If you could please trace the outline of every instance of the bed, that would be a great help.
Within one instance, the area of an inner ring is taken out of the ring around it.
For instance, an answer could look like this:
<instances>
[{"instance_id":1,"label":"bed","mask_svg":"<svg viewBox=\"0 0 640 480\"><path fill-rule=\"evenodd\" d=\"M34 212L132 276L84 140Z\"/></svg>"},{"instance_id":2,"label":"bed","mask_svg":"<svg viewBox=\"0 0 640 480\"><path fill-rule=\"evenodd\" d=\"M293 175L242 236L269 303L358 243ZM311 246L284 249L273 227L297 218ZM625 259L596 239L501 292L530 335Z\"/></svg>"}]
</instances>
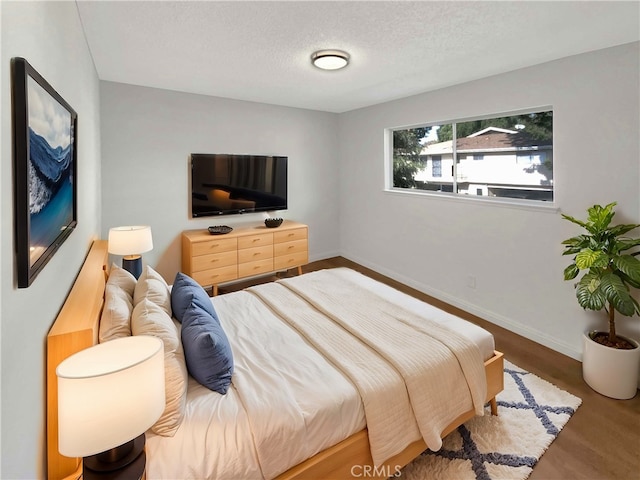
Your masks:
<instances>
[{"instance_id":1,"label":"bed","mask_svg":"<svg viewBox=\"0 0 640 480\"><path fill-rule=\"evenodd\" d=\"M424 438L432 445L438 442L426 432L420 420L405 432L392 432L405 418L391 422L379 414L374 418L375 405L389 400L367 391L377 376L367 383L351 376L357 362L348 361L353 356L381 377L397 375L407 365L377 366L374 357L357 357L376 353L366 338L361 347L323 341L322 337L333 339L336 330L350 329L349 322L359 322L368 308L380 311L393 304L391 315L406 311L405 326L397 328L399 339L385 338L379 349L397 349L398 342L407 342L402 333L414 316L426 311L440 323L458 322L467 329L466 337L478 348L482 373L482 386L446 384L453 375L437 377L444 387L425 393L426 397L456 388L468 391L469 399L460 394L452 395L450 403L457 403L462 410L451 419L434 411L432 417L448 419L436 428L438 440L478 413L478 403L490 402L491 414L497 414L495 396L503 387L502 354L494 350L493 338L485 331L348 269L338 269L330 272L317 272L220 296L212 300L231 344L235 363L234 383L225 396L212 392L189 375L184 417L172 437L147 432L147 478L268 478L289 479L320 478L352 478L354 465L382 477L391 476L427 448ZM99 240L94 242L75 283L47 338L47 436L48 478L64 478L79 471L81 460L61 456L57 449L57 385L55 369L64 358L97 342L107 276L108 255L106 241ZM390 395L394 402L406 395L415 411L434 409L429 403L416 403L417 393L426 384L422 376L416 376L402 394ZM327 301L327 295L350 294L350 288L372 295L352 315L346 302ZM272 396L265 390L271 383L280 394L294 394L294 400ZM234 423L221 431L218 423L226 415ZM321 315L344 321L337 329ZM396 442L381 437L401 434L405 436ZM472 399L474 391L482 394L481 402ZM309 329L314 330L306 340L300 338ZM332 357L331 348L343 353ZM335 289L327 288L327 277ZM270 408L278 414L265 414ZM181 470L173 469L179 462Z\"/></svg>"}]
</instances>

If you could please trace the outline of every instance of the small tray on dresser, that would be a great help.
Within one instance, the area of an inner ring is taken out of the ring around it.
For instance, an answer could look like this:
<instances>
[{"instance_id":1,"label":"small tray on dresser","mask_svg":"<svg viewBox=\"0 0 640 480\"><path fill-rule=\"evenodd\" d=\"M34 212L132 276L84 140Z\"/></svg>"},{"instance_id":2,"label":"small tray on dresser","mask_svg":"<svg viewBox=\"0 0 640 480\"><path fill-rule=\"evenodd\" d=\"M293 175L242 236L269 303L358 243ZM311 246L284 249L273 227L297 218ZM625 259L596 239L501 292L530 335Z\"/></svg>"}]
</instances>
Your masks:
<instances>
[{"instance_id":1,"label":"small tray on dresser","mask_svg":"<svg viewBox=\"0 0 640 480\"><path fill-rule=\"evenodd\" d=\"M233 229L234 228L224 225L215 225L217 226L212 226L208 227L208 230L210 234L215 235L220 235L230 233Z\"/></svg>"}]
</instances>

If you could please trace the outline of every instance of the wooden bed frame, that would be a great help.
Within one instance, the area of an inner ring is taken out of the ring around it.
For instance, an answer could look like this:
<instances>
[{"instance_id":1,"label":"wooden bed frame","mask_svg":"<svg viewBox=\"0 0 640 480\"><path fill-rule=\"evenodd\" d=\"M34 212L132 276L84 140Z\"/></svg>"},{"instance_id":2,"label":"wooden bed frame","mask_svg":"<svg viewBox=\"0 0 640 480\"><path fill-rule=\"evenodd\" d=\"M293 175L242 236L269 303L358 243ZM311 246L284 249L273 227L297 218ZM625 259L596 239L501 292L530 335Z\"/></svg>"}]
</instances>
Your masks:
<instances>
[{"instance_id":1,"label":"wooden bed frame","mask_svg":"<svg viewBox=\"0 0 640 480\"><path fill-rule=\"evenodd\" d=\"M62 456L58 451L57 385L56 368L62 360L75 353L98 343L98 330L104 298L108 263L107 241L95 240L67 299L47 337L47 447L48 479L57 480L72 476L76 479L81 472L81 459ZM333 478L352 478L363 475L364 469L369 468L367 478L386 478L396 473L395 469L406 465L427 448L422 440L415 442L381 466L373 468L366 428L278 476L278 480ZM496 351L493 357L485 363L487 382L487 401L491 403L492 414L497 415L495 397L503 388L503 354ZM442 432L443 437L474 416L473 410L460 416Z\"/></svg>"}]
</instances>

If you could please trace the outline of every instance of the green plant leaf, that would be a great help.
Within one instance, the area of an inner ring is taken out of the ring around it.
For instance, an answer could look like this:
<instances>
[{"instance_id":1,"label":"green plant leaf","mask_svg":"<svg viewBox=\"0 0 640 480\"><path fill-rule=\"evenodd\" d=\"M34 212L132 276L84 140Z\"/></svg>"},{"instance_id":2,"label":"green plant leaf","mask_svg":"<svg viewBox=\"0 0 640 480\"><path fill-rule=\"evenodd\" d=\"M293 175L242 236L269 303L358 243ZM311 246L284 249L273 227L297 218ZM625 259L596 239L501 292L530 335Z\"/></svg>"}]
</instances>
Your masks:
<instances>
[{"instance_id":1,"label":"green plant leaf","mask_svg":"<svg viewBox=\"0 0 640 480\"><path fill-rule=\"evenodd\" d=\"M600 287L600 279L598 275L589 273L582 277L576 286L576 296L581 307L590 310L600 311L605 307L607 299Z\"/></svg>"},{"instance_id":2,"label":"green plant leaf","mask_svg":"<svg viewBox=\"0 0 640 480\"><path fill-rule=\"evenodd\" d=\"M609 229L610 234L614 236L615 237L617 237L637 228L640 227L640 224L620 224Z\"/></svg>"},{"instance_id":3,"label":"green plant leaf","mask_svg":"<svg viewBox=\"0 0 640 480\"><path fill-rule=\"evenodd\" d=\"M576 255L576 264L579 269L599 268L603 268L607 266L609 262L609 258L604 252L600 251L596 251L589 249L584 249Z\"/></svg>"},{"instance_id":4,"label":"green plant leaf","mask_svg":"<svg viewBox=\"0 0 640 480\"><path fill-rule=\"evenodd\" d=\"M624 251L634 247L640 245L640 239L618 239L618 251Z\"/></svg>"},{"instance_id":5,"label":"green plant leaf","mask_svg":"<svg viewBox=\"0 0 640 480\"><path fill-rule=\"evenodd\" d=\"M626 316L633 316L636 310L634 302L629 292L628 288L624 283L620 277L613 273L606 273L601 276L600 289L603 292L607 299L617 311Z\"/></svg>"},{"instance_id":6,"label":"green plant leaf","mask_svg":"<svg viewBox=\"0 0 640 480\"><path fill-rule=\"evenodd\" d=\"M635 257L631 255L623 255L614 257L612 262L615 268L623 273L635 281L640 283L640 261Z\"/></svg>"},{"instance_id":7,"label":"green plant leaf","mask_svg":"<svg viewBox=\"0 0 640 480\"><path fill-rule=\"evenodd\" d=\"M615 214L612 208L616 205L616 201L603 207L599 205L595 205L588 209L588 216L590 227L597 231L601 231L606 229L610 223ZM592 231L590 228L586 228L590 231Z\"/></svg>"},{"instance_id":8,"label":"green plant leaf","mask_svg":"<svg viewBox=\"0 0 640 480\"><path fill-rule=\"evenodd\" d=\"M587 229L588 225L586 223L579 220L571 216L565 214L561 214L562 217L567 220L571 222L581 226L586 229Z\"/></svg>"},{"instance_id":9,"label":"green plant leaf","mask_svg":"<svg viewBox=\"0 0 640 480\"><path fill-rule=\"evenodd\" d=\"M616 273L624 282L635 288L640 289L640 282L638 282L629 277L622 272L620 271L616 272Z\"/></svg>"},{"instance_id":10,"label":"green plant leaf","mask_svg":"<svg viewBox=\"0 0 640 480\"><path fill-rule=\"evenodd\" d=\"M575 279L579 272L579 268L576 265L575 263L570 265L564 270L564 280L570 280Z\"/></svg>"},{"instance_id":11,"label":"green plant leaf","mask_svg":"<svg viewBox=\"0 0 640 480\"><path fill-rule=\"evenodd\" d=\"M571 255L579 253L583 249L589 247L591 237L587 235L581 235L579 236L573 237L562 242L563 245L565 245L565 249L562 255Z\"/></svg>"},{"instance_id":12,"label":"green plant leaf","mask_svg":"<svg viewBox=\"0 0 640 480\"><path fill-rule=\"evenodd\" d=\"M563 245L574 246L579 246L581 245L586 247L589 243L591 237L586 235L578 235L580 236L573 237L562 242Z\"/></svg>"}]
</instances>

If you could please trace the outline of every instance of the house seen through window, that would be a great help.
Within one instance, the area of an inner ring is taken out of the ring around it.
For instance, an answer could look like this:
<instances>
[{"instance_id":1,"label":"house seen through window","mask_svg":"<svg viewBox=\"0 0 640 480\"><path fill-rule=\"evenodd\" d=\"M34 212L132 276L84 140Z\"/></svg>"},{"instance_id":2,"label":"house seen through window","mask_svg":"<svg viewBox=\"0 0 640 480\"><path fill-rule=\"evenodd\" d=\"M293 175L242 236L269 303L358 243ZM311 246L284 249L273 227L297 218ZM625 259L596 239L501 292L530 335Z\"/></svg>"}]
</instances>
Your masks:
<instances>
[{"instance_id":1,"label":"house seen through window","mask_svg":"<svg viewBox=\"0 0 640 480\"><path fill-rule=\"evenodd\" d=\"M543 201L553 201L553 111L542 111L514 115L404 129L393 130L393 189L452 193L463 195Z\"/></svg>"}]
</instances>

